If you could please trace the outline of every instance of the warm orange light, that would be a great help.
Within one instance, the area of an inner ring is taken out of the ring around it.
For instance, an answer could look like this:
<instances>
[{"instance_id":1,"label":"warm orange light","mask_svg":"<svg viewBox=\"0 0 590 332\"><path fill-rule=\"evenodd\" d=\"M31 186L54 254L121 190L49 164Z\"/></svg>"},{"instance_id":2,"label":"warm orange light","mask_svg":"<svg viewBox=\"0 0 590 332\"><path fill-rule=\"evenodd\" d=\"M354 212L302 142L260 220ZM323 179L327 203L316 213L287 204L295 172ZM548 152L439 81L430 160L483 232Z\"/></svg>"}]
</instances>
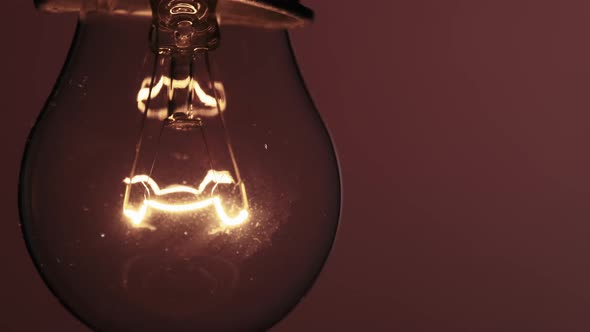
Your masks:
<instances>
[{"instance_id":1,"label":"warm orange light","mask_svg":"<svg viewBox=\"0 0 590 332\"><path fill-rule=\"evenodd\" d=\"M125 178L123 182L129 185L140 183L143 184L148 194L144 200L140 208L135 210L124 205L123 213L134 227L143 227L154 229L156 228L144 222L149 208L171 213L180 213L198 210L213 206L219 219L221 227L231 227L240 225L246 222L249 216L247 203L244 199L244 205L241 210L237 215L232 217L228 216L223 206L223 202L221 197L213 194L216 188L219 184L233 184L236 182L228 171L220 171L210 170L204 179L197 188L181 185L174 185L161 189L156 182L149 175L137 175L132 178ZM192 195L198 199L210 183L216 183L211 190L211 196L202 200L197 199L193 202L176 204L164 202L155 198L151 199L151 193L159 197L171 194L184 193ZM245 194L244 185L240 183L243 196Z\"/></svg>"}]
</instances>

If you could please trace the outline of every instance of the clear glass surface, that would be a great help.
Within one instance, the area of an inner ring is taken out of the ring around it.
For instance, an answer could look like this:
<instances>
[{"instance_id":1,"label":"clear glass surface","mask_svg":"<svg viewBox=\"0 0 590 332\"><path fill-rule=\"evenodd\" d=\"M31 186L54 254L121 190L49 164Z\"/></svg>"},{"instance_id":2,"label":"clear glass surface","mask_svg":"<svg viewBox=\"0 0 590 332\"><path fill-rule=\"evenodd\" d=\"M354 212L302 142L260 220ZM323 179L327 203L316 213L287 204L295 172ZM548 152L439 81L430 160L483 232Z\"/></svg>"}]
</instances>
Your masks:
<instances>
[{"instance_id":1,"label":"clear glass surface","mask_svg":"<svg viewBox=\"0 0 590 332\"><path fill-rule=\"evenodd\" d=\"M80 23L72 50L54 91L30 135L22 166L20 186L20 205L23 231L31 256L49 288L70 311L90 327L102 331L255 331L267 329L287 314L305 294L318 275L330 251L337 228L340 206L340 187L338 167L331 140L302 82L285 31L221 26L220 48L182 62L153 53L149 45L150 18L89 14ZM133 184L130 180L139 175L147 175ZM145 215L136 216L145 204ZM235 220L244 210L247 217Z\"/></svg>"}]
</instances>

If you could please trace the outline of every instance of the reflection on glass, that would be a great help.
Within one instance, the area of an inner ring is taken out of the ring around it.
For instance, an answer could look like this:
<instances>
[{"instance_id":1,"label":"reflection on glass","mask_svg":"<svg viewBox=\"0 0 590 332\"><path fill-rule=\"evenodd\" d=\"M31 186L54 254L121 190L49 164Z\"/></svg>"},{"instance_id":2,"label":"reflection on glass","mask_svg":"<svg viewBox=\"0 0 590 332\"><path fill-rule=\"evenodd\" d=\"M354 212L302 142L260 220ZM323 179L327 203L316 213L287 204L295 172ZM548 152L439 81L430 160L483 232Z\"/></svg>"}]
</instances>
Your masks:
<instances>
[{"instance_id":1,"label":"reflection on glass","mask_svg":"<svg viewBox=\"0 0 590 332\"><path fill-rule=\"evenodd\" d=\"M218 111L217 103L219 103L219 110L223 112L226 108L225 91L222 82L213 82L216 93L219 99L217 100L203 90L197 81L192 81L194 93L203 106L194 110L199 117L212 117L217 115ZM158 82L152 87L151 98L153 98L164 91L171 91L175 89L187 88L191 81L189 78L181 81L172 81L170 77L162 76ZM143 81L137 95L137 109L143 114L146 110L146 104L149 94L151 77L146 77ZM158 108L152 108L147 115L149 119L165 120L168 116L168 111L167 107L163 106Z\"/></svg>"}]
</instances>

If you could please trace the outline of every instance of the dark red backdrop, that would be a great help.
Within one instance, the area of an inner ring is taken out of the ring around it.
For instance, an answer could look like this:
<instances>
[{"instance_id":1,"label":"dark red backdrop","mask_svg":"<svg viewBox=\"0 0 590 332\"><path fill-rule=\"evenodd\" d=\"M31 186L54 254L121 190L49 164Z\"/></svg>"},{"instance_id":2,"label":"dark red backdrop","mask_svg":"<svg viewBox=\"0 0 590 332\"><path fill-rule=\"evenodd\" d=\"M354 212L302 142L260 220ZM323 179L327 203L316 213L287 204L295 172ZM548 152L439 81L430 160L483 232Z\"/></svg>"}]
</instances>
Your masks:
<instances>
[{"instance_id":1,"label":"dark red backdrop","mask_svg":"<svg viewBox=\"0 0 590 332\"><path fill-rule=\"evenodd\" d=\"M590 3L581 0L547 1L506 0L496 1L307 1L317 11L317 24L293 35L299 62L317 104L332 133L342 163L344 198L342 224L333 253L311 294L275 331L590 331L590 154L587 147L590 142ZM1 300L0 331L85 331L46 290L27 255L18 224L16 187L21 153L29 129L44 102L59 71L73 30L74 18L42 15L34 11L30 0L3 3L1 62L3 67L2 93L3 109L0 205L4 214L0 224L1 262L0 288Z\"/></svg>"}]
</instances>

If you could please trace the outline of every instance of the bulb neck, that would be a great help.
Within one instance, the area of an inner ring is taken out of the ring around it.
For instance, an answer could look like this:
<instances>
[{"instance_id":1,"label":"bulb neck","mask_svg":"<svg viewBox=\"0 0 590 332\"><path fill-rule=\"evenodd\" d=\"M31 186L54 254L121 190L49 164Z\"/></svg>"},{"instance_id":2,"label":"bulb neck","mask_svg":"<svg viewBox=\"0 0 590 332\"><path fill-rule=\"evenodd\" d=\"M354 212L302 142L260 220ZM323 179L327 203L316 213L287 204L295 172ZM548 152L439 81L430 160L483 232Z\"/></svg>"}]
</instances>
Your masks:
<instances>
[{"instance_id":1,"label":"bulb neck","mask_svg":"<svg viewBox=\"0 0 590 332\"><path fill-rule=\"evenodd\" d=\"M219 41L219 30L215 13L217 0L152 0L153 22L151 34L152 48L161 54L175 53L190 54L201 51L208 51L217 48Z\"/></svg>"}]
</instances>

